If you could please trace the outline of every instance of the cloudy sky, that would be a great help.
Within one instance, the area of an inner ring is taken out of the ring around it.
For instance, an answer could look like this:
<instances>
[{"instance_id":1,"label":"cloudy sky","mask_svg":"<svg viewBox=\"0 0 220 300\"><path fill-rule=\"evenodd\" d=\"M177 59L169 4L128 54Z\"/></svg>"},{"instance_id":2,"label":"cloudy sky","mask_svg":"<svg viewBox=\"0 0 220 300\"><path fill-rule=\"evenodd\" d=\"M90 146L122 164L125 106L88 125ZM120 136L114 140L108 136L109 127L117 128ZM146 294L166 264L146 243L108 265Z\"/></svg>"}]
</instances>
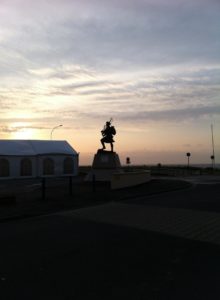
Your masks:
<instances>
[{"instance_id":1,"label":"cloudy sky","mask_svg":"<svg viewBox=\"0 0 220 300\"><path fill-rule=\"evenodd\" d=\"M220 0L64 0L1 0L0 7L0 139L50 139L51 129L58 125L64 125L53 131L53 139L66 139L80 154L80 164L89 164L100 145L101 131L105 122L111 118L117 130L115 149L124 163L125 157L129 156L132 163L186 163L186 152L192 152L191 161L195 163L209 163L212 150L210 125L213 124L216 156L216 160L220 163Z\"/></svg>"}]
</instances>

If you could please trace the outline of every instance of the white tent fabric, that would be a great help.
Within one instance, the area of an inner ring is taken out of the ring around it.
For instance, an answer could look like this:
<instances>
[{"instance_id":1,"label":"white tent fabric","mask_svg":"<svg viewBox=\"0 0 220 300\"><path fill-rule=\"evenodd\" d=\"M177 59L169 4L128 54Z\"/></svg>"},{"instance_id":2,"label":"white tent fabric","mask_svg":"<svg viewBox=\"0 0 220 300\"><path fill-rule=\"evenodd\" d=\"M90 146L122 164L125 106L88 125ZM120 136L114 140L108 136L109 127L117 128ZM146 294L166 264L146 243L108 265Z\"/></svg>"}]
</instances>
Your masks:
<instances>
[{"instance_id":1,"label":"white tent fabric","mask_svg":"<svg viewBox=\"0 0 220 300\"><path fill-rule=\"evenodd\" d=\"M77 176L78 172L78 164L79 160L78 153L71 147L67 141L39 140L0 140L0 179L23 178L45 177L70 176Z\"/></svg>"},{"instance_id":2,"label":"white tent fabric","mask_svg":"<svg viewBox=\"0 0 220 300\"><path fill-rule=\"evenodd\" d=\"M48 154L52 154L73 155L78 155L77 153L70 145L67 141L63 141L39 140L0 140L0 156L32 156Z\"/></svg>"}]
</instances>

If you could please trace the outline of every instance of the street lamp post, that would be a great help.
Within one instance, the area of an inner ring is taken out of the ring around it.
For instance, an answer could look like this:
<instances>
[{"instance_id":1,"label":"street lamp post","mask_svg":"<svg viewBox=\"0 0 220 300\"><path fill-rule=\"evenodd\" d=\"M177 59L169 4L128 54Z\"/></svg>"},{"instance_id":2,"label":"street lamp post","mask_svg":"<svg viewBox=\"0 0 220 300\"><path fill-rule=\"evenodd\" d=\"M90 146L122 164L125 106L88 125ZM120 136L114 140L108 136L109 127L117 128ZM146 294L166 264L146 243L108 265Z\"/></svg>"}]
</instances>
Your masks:
<instances>
[{"instance_id":1,"label":"street lamp post","mask_svg":"<svg viewBox=\"0 0 220 300\"><path fill-rule=\"evenodd\" d=\"M56 128L62 127L64 125L60 125L53 127L50 134L50 140L52 140L52 136L53 132Z\"/></svg>"},{"instance_id":2,"label":"street lamp post","mask_svg":"<svg viewBox=\"0 0 220 300\"><path fill-rule=\"evenodd\" d=\"M213 128L213 124L211 124L211 128L212 142L212 156L211 156L213 171L215 167L215 156L214 141Z\"/></svg>"},{"instance_id":3,"label":"street lamp post","mask_svg":"<svg viewBox=\"0 0 220 300\"><path fill-rule=\"evenodd\" d=\"M210 156L212 163L212 169L214 173L215 160L215 156L213 155Z\"/></svg>"}]
</instances>

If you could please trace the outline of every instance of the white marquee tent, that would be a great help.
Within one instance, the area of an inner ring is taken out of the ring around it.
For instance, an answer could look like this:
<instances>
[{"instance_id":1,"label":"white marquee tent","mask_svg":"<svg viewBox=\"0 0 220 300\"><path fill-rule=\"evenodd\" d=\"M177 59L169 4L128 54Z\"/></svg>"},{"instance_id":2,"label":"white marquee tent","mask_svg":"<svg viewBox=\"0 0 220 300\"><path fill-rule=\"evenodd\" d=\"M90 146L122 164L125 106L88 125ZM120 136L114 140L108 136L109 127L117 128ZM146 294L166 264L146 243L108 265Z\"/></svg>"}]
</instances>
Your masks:
<instances>
[{"instance_id":1,"label":"white marquee tent","mask_svg":"<svg viewBox=\"0 0 220 300\"><path fill-rule=\"evenodd\" d=\"M15 178L53 176L76 176L78 173L78 153L71 147L67 141L38 140L0 140L0 178Z\"/></svg>"}]
</instances>

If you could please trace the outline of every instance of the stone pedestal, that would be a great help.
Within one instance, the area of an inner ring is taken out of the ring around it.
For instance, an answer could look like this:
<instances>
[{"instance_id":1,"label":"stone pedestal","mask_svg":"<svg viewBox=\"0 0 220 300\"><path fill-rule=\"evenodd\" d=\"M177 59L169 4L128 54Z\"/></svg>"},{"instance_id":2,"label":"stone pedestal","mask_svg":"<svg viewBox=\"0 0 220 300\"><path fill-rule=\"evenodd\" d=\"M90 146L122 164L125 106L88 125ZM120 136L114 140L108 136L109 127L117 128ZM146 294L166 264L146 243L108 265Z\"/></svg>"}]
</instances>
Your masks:
<instances>
[{"instance_id":1,"label":"stone pedestal","mask_svg":"<svg viewBox=\"0 0 220 300\"><path fill-rule=\"evenodd\" d=\"M115 152L100 150L98 150L94 157L93 163L92 165L92 169L87 176L85 180L87 181L91 181L95 179L97 181L111 181L111 178L113 174L122 172L121 167L120 160L118 154Z\"/></svg>"},{"instance_id":2,"label":"stone pedestal","mask_svg":"<svg viewBox=\"0 0 220 300\"><path fill-rule=\"evenodd\" d=\"M120 160L118 154L115 152L100 150L99 151L98 149L97 154L95 154L92 166L93 169L116 169L121 168Z\"/></svg>"}]
</instances>

